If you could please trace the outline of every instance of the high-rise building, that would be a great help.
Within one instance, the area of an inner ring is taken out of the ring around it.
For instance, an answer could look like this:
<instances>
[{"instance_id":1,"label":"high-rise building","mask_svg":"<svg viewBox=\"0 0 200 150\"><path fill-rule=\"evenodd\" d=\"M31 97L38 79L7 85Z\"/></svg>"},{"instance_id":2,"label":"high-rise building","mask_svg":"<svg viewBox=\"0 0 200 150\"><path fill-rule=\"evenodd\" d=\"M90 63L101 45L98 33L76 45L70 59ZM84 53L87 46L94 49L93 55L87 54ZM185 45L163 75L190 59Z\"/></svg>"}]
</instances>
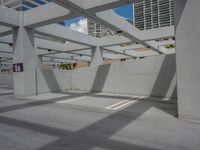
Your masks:
<instances>
[{"instance_id":1,"label":"high-rise building","mask_svg":"<svg viewBox=\"0 0 200 150\"><path fill-rule=\"evenodd\" d=\"M96 23L92 21L88 20L88 35L89 35L100 38L106 36L111 35L111 31L107 28L98 23Z\"/></svg>"},{"instance_id":2,"label":"high-rise building","mask_svg":"<svg viewBox=\"0 0 200 150\"><path fill-rule=\"evenodd\" d=\"M139 2L134 4L135 12L134 11L135 19L135 26L141 30L145 30L149 29L162 27L174 25L174 13L173 0L145 0L141 2Z\"/></svg>"},{"instance_id":3,"label":"high-rise building","mask_svg":"<svg viewBox=\"0 0 200 150\"><path fill-rule=\"evenodd\" d=\"M88 34L95 37L101 37L99 38L106 36L116 34L116 33L112 31L112 28L111 30L108 28L98 23L94 22L90 20L88 20ZM124 19L128 21L128 22L132 24L134 23L133 20L132 16L133 12L133 8L131 7L134 5L129 4L127 5L113 9L113 11ZM126 13L123 12L126 11Z\"/></svg>"},{"instance_id":4,"label":"high-rise building","mask_svg":"<svg viewBox=\"0 0 200 150\"><path fill-rule=\"evenodd\" d=\"M115 34L113 31L106 27L98 23L96 23L92 21L88 20L88 35L89 35L100 38L106 36L112 35ZM126 19L129 23L133 24L133 20L129 20L125 18L123 19Z\"/></svg>"}]
</instances>

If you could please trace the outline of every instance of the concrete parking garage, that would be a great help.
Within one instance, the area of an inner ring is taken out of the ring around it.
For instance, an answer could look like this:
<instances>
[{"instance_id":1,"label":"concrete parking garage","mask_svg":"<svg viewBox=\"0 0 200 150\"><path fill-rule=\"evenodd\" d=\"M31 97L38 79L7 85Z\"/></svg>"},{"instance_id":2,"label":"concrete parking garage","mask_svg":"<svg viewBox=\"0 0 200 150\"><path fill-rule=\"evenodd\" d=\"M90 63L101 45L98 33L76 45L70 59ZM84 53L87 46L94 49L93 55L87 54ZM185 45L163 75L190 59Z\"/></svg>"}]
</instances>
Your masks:
<instances>
[{"instance_id":1,"label":"concrete parking garage","mask_svg":"<svg viewBox=\"0 0 200 150\"><path fill-rule=\"evenodd\" d=\"M141 2L141 0L107 0L103 1L93 0L49 0L40 5L32 7L26 3L38 3L28 0L24 2L16 0L2 0L0 10L0 61L1 67L0 82L0 149L5 150L27 149L38 150L60 150L64 149L79 150L111 150L174 149L195 150L199 148L200 134L200 108L199 93L200 89L199 68L200 63L199 58L199 1L179 0L174 0L174 26L161 27L147 30L140 30L112 10L123 5ZM63 26L62 22L78 17L84 17L102 25L111 30L113 35L100 38L95 37L75 31ZM68 69L70 68L85 63L88 67ZM173 49L168 49L161 44L167 44ZM164 39L172 39L166 42ZM55 65L60 66L55 69ZM61 68L69 68L65 70Z\"/></svg>"}]
</instances>

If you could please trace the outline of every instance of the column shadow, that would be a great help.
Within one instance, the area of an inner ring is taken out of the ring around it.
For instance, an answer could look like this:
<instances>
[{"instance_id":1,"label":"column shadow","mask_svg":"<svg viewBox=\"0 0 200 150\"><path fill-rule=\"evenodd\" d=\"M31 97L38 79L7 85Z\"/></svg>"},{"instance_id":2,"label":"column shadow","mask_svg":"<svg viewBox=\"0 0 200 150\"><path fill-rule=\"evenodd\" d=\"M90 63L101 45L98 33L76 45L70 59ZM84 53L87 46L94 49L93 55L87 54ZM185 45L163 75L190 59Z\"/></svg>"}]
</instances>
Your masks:
<instances>
[{"instance_id":1,"label":"column shadow","mask_svg":"<svg viewBox=\"0 0 200 150\"><path fill-rule=\"evenodd\" d=\"M43 125L38 124L5 117L0 116L0 123L4 124L18 127L26 129L33 131L42 133L59 137L59 139L42 147L36 150L64 150L68 149L77 150L91 150L96 147L108 149L113 150L131 150L135 149L140 150L156 150L156 149L140 145L118 141L109 138L114 135L119 131L134 121L138 118L151 107L140 102L137 103L117 112L106 117L84 128L74 132L69 131L50 127ZM140 108L140 112L133 111L137 108Z\"/></svg>"},{"instance_id":2,"label":"column shadow","mask_svg":"<svg viewBox=\"0 0 200 150\"><path fill-rule=\"evenodd\" d=\"M47 85L50 91L50 92L54 92L61 91L61 89L57 79L56 78L55 74L54 74L53 70L45 70L41 69L41 74L42 72L43 78L44 78Z\"/></svg>"},{"instance_id":3,"label":"column shadow","mask_svg":"<svg viewBox=\"0 0 200 150\"><path fill-rule=\"evenodd\" d=\"M93 82L93 84L91 90L93 92L102 92L104 86L108 75L109 70L111 65L109 64L105 65L100 65L97 70L95 78Z\"/></svg>"},{"instance_id":4,"label":"column shadow","mask_svg":"<svg viewBox=\"0 0 200 150\"><path fill-rule=\"evenodd\" d=\"M159 96L166 97L166 95L174 78L176 74L176 69L175 65L176 63L171 61L175 61L175 56L173 55L166 55L160 69L153 87L151 92L151 96ZM171 96L168 97L170 97L176 98L176 92L175 90Z\"/></svg>"},{"instance_id":5,"label":"column shadow","mask_svg":"<svg viewBox=\"0 0 200 150\"><path fill-rule=\"evenodd\" d=\"M79 97L87 95L87 93L81 94L77 94L78 93L74 94L70 94L72 95L56 98L46 100L42 100L30 102L21 104L8 106L0 108L0 113L3 113L13 111L27 108L41 106L57 102L57 101L70 99Z\"/></svg>"}]
</instances>

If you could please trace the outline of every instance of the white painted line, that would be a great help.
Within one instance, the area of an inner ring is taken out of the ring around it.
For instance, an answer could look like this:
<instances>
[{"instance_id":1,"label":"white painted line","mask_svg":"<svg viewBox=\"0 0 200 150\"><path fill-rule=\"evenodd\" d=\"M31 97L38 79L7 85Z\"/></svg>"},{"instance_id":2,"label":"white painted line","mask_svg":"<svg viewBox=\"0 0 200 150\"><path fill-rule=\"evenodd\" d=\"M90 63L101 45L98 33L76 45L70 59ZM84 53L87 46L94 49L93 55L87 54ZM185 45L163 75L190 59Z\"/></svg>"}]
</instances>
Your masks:
<instances>
[{"instance_id":1,"label":"white painted line","mask_svg":"<svg viewBox=\"0 0 200 150\"><path fill-rule=\"evenodd\" d=\"M57 103L61 104L64 103L68 103L74 101L80 100L84 98L87 98L85 97L77 97L79 98L75 98L64 100L62 100L55 103Z\"/></svg>"},{"instance_id":2,"label":"white painted line","mask_svg":"<svg viewBox=\"0 0 200 150\"><path fill-rule=\"evenodd\" d=\"M134 103L138 100L142 98L140 97L141 98L136 97L135 96L133 100L133 98L121 101L110 106L106 107L106 109L113 110L117 110L130 104Z\"/></svg>"},{"instance_id":3,"label":"white painted line","mask_svg":"<svg viewBox=\"0 0 200 150\"><path fill-rule=\"evenodd\" d=\"M148 96L140 96L139 95L138 100L148 98Z\"/></svg>"},{"instance_id":4,"label":"white painted line","mask_svg":"<svg viewBox=\"0 0 200 150\"><path fill-rule=\"evenodd\" d=\"M134 101L130 101L124 104L119 106L112 109L110 110L117 110L130 104L136 102Z\"/></svg>"},{"instance_id":5,"label":"white painted line","mask_svg":"<svg viewBox=\"0 0 200 150\"><path fill-rule=\"evenodd\" d=\"M108 109L113 109L111 108L117 105L119 105L128 101L130 100L124 100L122 101L121 101L112 105L111 105L105 108Z\"/></svg>"},{"instance_id":6,"label":"white painted line","mask_svg":"<svg viewBox=\"0 0 200 150\"><path fill-rule=\"evenodd\" d=\"M126 99L128 100L124 100L122 101L117 103L107 107L105 108L111 110L116 110L126 106L126 105L136 102L130 99Z\"/></svg>"}]
</instances>

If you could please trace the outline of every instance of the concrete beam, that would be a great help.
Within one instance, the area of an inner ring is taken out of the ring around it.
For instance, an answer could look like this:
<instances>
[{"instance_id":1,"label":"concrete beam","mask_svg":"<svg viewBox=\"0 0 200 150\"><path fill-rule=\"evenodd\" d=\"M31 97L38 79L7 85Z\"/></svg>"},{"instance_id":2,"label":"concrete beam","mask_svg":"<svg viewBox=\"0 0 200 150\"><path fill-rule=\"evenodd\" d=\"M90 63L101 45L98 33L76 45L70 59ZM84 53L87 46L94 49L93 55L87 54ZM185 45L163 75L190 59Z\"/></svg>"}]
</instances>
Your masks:
<instances>
[{"instance_id":1,"label":"concrete beam","mask_svg":"<svg viewBox=\"0 0 200 150\"><path fill-rule=\"evenodd\" d=\"M38 34L47 36L60 39L65 41L69 41L77 43L79 43L79 44L79 45L70 43L68 46L66 43L66 49L64 49L70 51L68 50L84 49L88 47L89 45L90 47L92 46L94 47L98 45L98 44L102 46L108 45L110 46L110 42L114 41L111 44L112 45L116 45L122 43L127 42L128 39L121 36L115 36L103 38L97 39L99 38L92 37L85 34L74 31L60 25L54 24L53 25L49 25L44 27L37 28L35 32ZM56 45L59 45L60 49L61 51L62 47L61 44L52 44L48 45L47 43L49 42L42 40L45 42L40 42L40 44L44 47L51 46L48 48L56 47ZM84 47L80 45L81 44L86 46L84 46ZM55 49L59 49L59 48L55 48Z\"/></svg>"},{"instance_id":2,"label":"concrete beam","mask_svg":"<svg viewBox=\"0 0 200 150\"><path fill-rule=\"evenodd\" d=\"M66 43L64 44L56 42L43 39L35 38L35 46L38 51L37 53L42 56L43 54L43 56L57 53L71 53L75 51L85 50L86 49L90 49L90 47L74 43ZM47 52L50 50L52 52Z\"/></svg>"},{"instance_id":3,"label":"concrete beam","mask_svg":"<svg viewBox=\"0 0 200 150\"><path fill-rule=\"evenodd\" d=\"M5 31L0 33L0 37L2 37L12 34L14 32L11 30L7 31Z\"/></svg>"},{"instance_id":4,"label":"concrete beam","mask_svg":"<svg viewBox=\"0 0 200 150\"><path fill-rule=\"evenodd\" d=\"M10 51L7 51L3 49L0 49L0 58L13 58L14 53Z\"/></svg>"},{"instance_id":5,"label":"concrete beam","mask_svg":"<svg viewBox=\"0 0 200 150\"><path fill-rule=\"evenodd\" d=\"M100 45L101 47L106 46L118 45L120 44L127 43L131 43L131 40L125 37L116 35L114 36L109 36L101 38L97 38L89 36L85 34L75 31L71 30L68 28L60 25L54 24L50 25L49 25L42 27L36 28L35 32L38 34L50 37L59 39L65 41L69 41L77 43L88 46L95 46Z\"/></svg>"},{"instance_id":6,"label":"concrete beam","mask_svg":"<svg viewBox=\"0 0 200 150\"><path fill-rule=\"evenodd\" d=\"M10 29L12 28L8 27L0 25L0 33L8 31L12 30Z\"/></svg>"},{"instance_id":7,"label":"concrete beam","mask_svg":"<svg viewBox=\"0 0 200 150\"><path fill-rule=\"evenodd\" d=\"M117 59L130 58L129 56L125 56L120 54L116 54L109 52L105 51L107 52L103 52L103 58L107 59L111 59L112 60Z\"/></svg>"},{"instance_id":8,"label":"concrete beam","mask_svg":"<svg viewBox=\"0 0 200 150\"><path fill-rule=\"evenodd\" d=\"M111 10L106 11L97 13L95 15L90 12L88 12L80 6L82 5L78 4L82 1L77 0L76 2L68 0L55 0L54 3L55 2L59 5L78 13L88 18L105 25L106 26L115 30L116 31L122 30L124 32L123 35L124 35L130 39L135 42L140 43L147 47L149 47L153 50L159 53L163 53L161 52L159 52L159 50L153 47L152 47L147 43L143 42L142 38L140 37L141 33L138 29L120 17Z\"/></svg>"},{"instance_id":9,"label":"concrete beam","mask_svg":"<svg viewBox=\"0 0 200 150\"><path fill-rule=\"evenodd\" d=\"M59 53L57 54L47 55L53 57L68 58L72 58L73 57L78 56L78 58L79 58L83 57L77 54L67 53ZM92 57L88 56L85 56L85 57L90 59Z\"/></svg>"},{"instance_id":10,"label":"concrete beam","mask_svg":"<svg viewBox=\"0 0 200 150\"><path fill-rule=\"evenodd\" d=\"M163 41L159 42L155 41L147 41L147 43L153 47L160 49L158 50L164 53L165 54L175 53L175 47L172 51L172 49L168 49L164 46L170 44L175 44L175 41L171 40L166 40L168 41Z\"/></svg>"},{"instance_id":11,"label":"concrete beam","mask_svg":"<svg viewBox=\"0 0 200 150\"><path fill-rule=\"evenodd\" d=\"M46 49L48 48L37 47L38 51L37 53L39 53L36 55L41 56L45 56L55 54L63 54L67 53L72 54L80 54L81 56L81 53L77 53L77 51L81 51L90 50L88 48L84 49L73 49L66 51L59 50L55 49L48 49L50 48ZM46 52L50 50L52 52Z\"/></svg>"},{"instance_id":12,"label":"concrete beam","mask_svg":"<svg viewBox=\"0 0 200 150\"><path fill-rule=\"evenodd\" d=\"M129 46L125 47L119 46L117 46L103 47L103 49L111 52L116 52L116 51L120 54L131 57L137 59L135 58L146 57L157 55L159 54L152 50L139 51L135 51L134 48L142 46L143 45L137 44L138 45ZM164 51L166 54L170 54L170 52L166 52ZM171 52L171 53L175 53L173 52L175 51Z\"/></svg>"},{"instance_id":13,"label":"concrete beam","mask_svg":"<svg viewBox=\"0 0 200 150\"><path fill-rule=\"evenodd\" d=\"M29 27L30 28L34 28L47 25L49 24L56 23L73 18L82 16L81 14L75 13L69 13L69 11L63 8L59 8L59 6L55 4L56 3L59 3L57 0L55 0L55 3L50 3L32 9L25 12L24 11L25 21L25 26ZM136 2L141 0L112 0L100 1L95 0L93 1L89 0L83 1L77 0L73 1L75 0L72 1L70 1L75 3L81 7L83 7L87 12L94 13L110 9L118 7L124 4L126 4L130 2ZM42 14L42 18L41 16Z\"/></svg>"},{"instance_id":14,"label":"concrete beam","mask_svg":"<svg viewBox=\"0 0 200 150\"><path fill-rule=\"evenodd\" d=\"M64 41L69 41L69 40L73 42L80 43L78 44L80 45L75 44L71 44L67 45L67 49L65 49L65 51L69 51L85 49L89 48L88 45L90 46L102 45L100 46L103 47L111 46L124 43L130 43L131 41L131 40L125 37L116 35L117 36L111 36L103 38L98 39L98 38L91 37L85 34L74 31L60 25L48 25L50 26L41 27L37 29L36 28L36 33L39 34L56 38L60 39ZM117 49L112 49L104 48L105 50L109 50L113 52L122 54L137 58L138 57L143 57L142 52L139 56L138 54L141 52L137 52L137 55L133 55L132 51L131 54L127 54L123 53L124 48L123 50L121 47L120 51ZM41 42L44 48L48 46L49 46L49 49L60 49L55 46L59 43L55 44L46 44L49 42ZM158 48L151 44L148 44L152 47ZM88 46L81 46L80 44L82 44L86 45ZM60 43L58 47L62 47ZM159 35L159 37L162 37L160 34ZM47 53L43 54L41 55L47 55L45 54ZM147 40L148 38L144 39ZM156 39L158 37L157 35ZM61 51L62 48L60 48Z\"/></svg>"},{"instance_id":15,"label":"concrete beam","mask_svg":"<svg viewBox=\"0 0 200 150\"><path fill-rule=\"evenodd\" d=\"M18 5L22 4L21 3L21 0L10 0L5 2L1 5L11 8L9 7L12 7Z\"/></svg>"},{"instance_id":16,"label":"concrete beam","mask_svg":"<svg viewBox=\"0 0 200 150\"><path fill-rule=\"evenodd\" d=\"M48 50L48 49L51 50L56 50L60 52L66 52L75 50L88 49L91 47L80 45L81 44L71 43L66 43L64 44L52 41L41 39L35 38L35 44L37 48L44 48Z\"/></svg>"},{"instance_id":17,"label":"concrete beam","mask_svg":"<svg viewBox=\"0 0 200 150\"><path fill-rule=\"evenodd\" d=\"M153 29L142 31L140 31L141 37L143 42L144 41L148 41L161 39L165 38L174 37L174 26L169 26L171 27L162 27L157 29ZM109 46L113 46L117 45L124 44L132 43L133 41L130 39L121 35L119 36L120 35L115 35L113 36L109 36L103 37L99 39L99 45L101 45L103 47Z\"/></svg>"},{"instance_id":18,"label":"concrete beam","mask_svg":"<svg viewBox=\"0 0 200 150\"><path fill-rule=\"evenodd\" d=\"M19 25L20 19L19 20L20 16L19 18L20 15L18 11L8 8L2 7L0 7L0 25L1 25L13 28L16 27L20 26Z\"/></svg>"},{"instance_id":19,"label":"concrete beam","mask_svg":"<svg viewBox=\"0 0 200 150\"><path fill-rule=\"evenodd\" d=\"M90 47L81 45L80 44L70 43L62 44L57 42L53 42L48 40L40 39L35 38L35 41L37 49L39 49L38 55L45 56L53 54L62 53L71 53L75 51L77 51L91 49ZM120 45L117 49L116 47L118 46L114 47L103 47L103 49L108 51L124 55L125 56L133 57L135 58L139 56L137 55L133 55L133 52L132 54L124 53L124 49L121 47L119 50ZM51 52L47 52L47 50L51 50ZM46 51L41 51L41 50L45 50ZM138 51L137 53L139 53Z\"/></svg>"},{"instance_id":20,"label":"concrete beam","mask_svg":"<svg viewBox=\"0 0 200 150\"><path fill-rule=\"evenodd\" d=\"M144 41L156 40L160 39L167 38L175 37L175 33L174 26L170 26L166 27L163 27L152 29L141 31L140 32L141 36L141 40Z\"/></svg>"},{"instance_id":21,"label":"concrete beam","mask_svg":"<svg viewBox=\"0 0 200 150\"><path fill-rule=\"evenodd\" d=\"M78 61L89 62L92 60L90 58L84 57L81 58L76 56L70 57L72 56L68 57L58 56L51 55L53 56L43 56L43 58L57 59L60 60L73 60Z\"/></svg>"},{"instance_id":22,"label":"concrete beam","mask_svg":"<svg viewBox=\"0 0 200 150\"><path fill-rule=\"evenodd\" d=\"M106 36L99 39L98 40L98 44L102 47L113 46L123 44L131 43L133 42L129 39L123 36L115 35L113 36Z\"/></svg>"},{"instance_id":23,"label":"concrete beam","mask_svg":"<svg viewBox=\"0 0 200 150\"><path fill-rule=\"evenodd\" d=\"M36 49L39 48L44 48L48 50L49 48L49 50L54 49L56 49L60 51L64 51L64 44L56 42L43 39L37 38L35 38L35 45Z\"/></svg>"},{"instance_id":24,"label":"concrete beam","mask_svg":"<svg viewBox=\"0 0 200 150\"><path fill-rule=\"evenodd\" d=\"M35 32L38 34L51 37L60 39L64 41L67 41L76 43L81 44L87 46L97 46L98 40L97 38L78 32L68 29L68 28L61 25L55 24L54 24L46 26L37 28Z\"/></svg>"},{"instance_id":25,"label":"concrete beam","mask_svg":"<svg viewBox=\"0 0 200 150\"><path fill-rule=\"evenodd\" d=\"M13 58L5 58L4 60L0 60L1 64L2 62L6 62L12 60L13 60Z\"/></svg>"},{"instance_id":26,"label":"concrete beam","mask_svg":"<svg viewBox=\"0 0 200 150\"><path fill-rule=\"evenodd\" d=\"M36 8L28 10L29 11L24 12L24 26L31 28L33 28L49 24L59 22L65 20L67 20L69 15L70 11L52 2L44 5L42 5Z\"/></svg>"},{"instance_id":27,"label":"concrete beam","mask_svg":"<svg viewBox=\"0 0 200 150\"><path fill-rule=\"evenodd\" d=\"M37 6L38 6L41 5L33 0L25 0L28 2L33 4Z\"/></svg>"},{"instance_id":28,"label":"concrete beam","mask_svg":"<svg viewBox=\"0 0 200 150\"><path fill-rule=\"evenodd\" d=\"M70 58L70 60L66 59L61 60L59 59L48 58L44 57L42 63L45 64L55 64L68 63L75 63L76 61L75 60L71 60Z\"/></svg>"},{"instance_id":29,"label":"concrete beam","mask_svg":"<svg viewBox=\"0 0 200 150\"><path fill-rule=\"evenodd\" d=\"M108 51L113 52L124 55L124 56L128 56L133 58L137 58L141 57L140 52L136 52L132 50L130 51L131 50L127 51L122 47L120 46L112 46L110 47L104 47L101 49Z\"/></svg>"},{"instance_id":30,"label":"concrete beam","mask_svg":"<svg viewBox=\"0 0 200 150\"><path fill-rule=\"evenodd\" d=\"M73 52L66 52L54 54L52 55L60 55L61 57L66 55L75 56L82 56L91 57L91 50L87 49L89 50L85 50ZM44 51L46 50L44 49L40 49ZM54 50L52 51L56 51L58 50ZM52 54L48 55L51 56L51 55Z\"/></svg>"},{"instance_id":31,"label":"concrete beam","mask_svg":"<svg viewBox=\"0 0 200 150\"><path fill-rule=\"evenodd\" d=\"M108 37L106 38L99 39L94 37L89 36L85 34L74 31L60 25L59 25L53 24L55 25L50 25L43 27L37 28L35 32L38 34L47 36L60 39L65 41L69 41L77 43L79 43L79 45L75 46L75 44L73 44L65 45L69 48L65 49L65 50L69 51L85 49L88 49L88 45L90 47L95 47L99 44L104 46L103 49L109 51L121 54L132 57L137 57L137 56L129 54L125 54L121 48L120 51L117 49L111 49L107 47L106 46L106 49L104 44L110 45L109 44L110 41ZM110 37L113 42L111 45L115 44L116 45L123 42L128 39L126 38L121 38L120 36L116 36L112 37L114 38ZM81 45L80 44L86 45L83 48ZM41 44L46 45L45 43L41 42ZM47 54L40 54L43 55L49 55ZM55 46L54 44L53 48ZM100 47L102 47L101 45ZM116 40L117 39L119 40ZM122 42L121 40L122 39Z\"/></svg>"},{"instance_id":32,"label":"concrete beam","mask_svg":"<svg viewBox=\"0 0 200 150\"><path fill-rule=\"evenodd\" d=\"M11 47L7 44L1 44L0 42L0 52L2 51L5 52L9 52L7 53L12 52L13 52L13 48Z\"/></svg>"},{"instance_id":33,"label":"concrete beam","mask_svg":"<svg viewBox=\"0 0 200 150\"><path fill-rule=\"evenodd\" d=\"M120 31L124 32L121 34L130 39L134 42L140 43L146 47L150 48L155 51L159 53L163 53L156 48L154 47L150 47L152 46L145 42L144 43L143 37L140 30L135 27L124 19L115 13L111 10L107 10L109 11L100 12L95 15L99 18L101 18L96 20L99 20L103 24L111 28L117 30L115 31Z\"/></svg>"},{"instance_id":34,"label":"concrete beam","mask_svg":"<svg viewBox=\"0 0 200 150\"><path fill-rule=\"evenodd\" d=\"M38 48L38 51L39 55L44 56L52 57L53 56L59 57L63 58L62 57L66 58L66 57L70 58L72 55L74 59L75 58L76 58L83 61L83 59L86 55L87 60L86 58L84 61L91 61L87 59L91 58L91 50L87 50L77 51L76 52L72 51L66 52L67 51L62 52L59 50L52 50L52 52L48 52L47 53L48 49L42 49ZM130 58L130 56L126 56L123 54L115 54L117 53L116 51L111 53L103 52L103 58L112 59L128 58ZM109 52L111 52L110 50Z\"/></svg>"},{"instance_id":35,"label":"concrete beam","mask_svg":"<svg viewBox=\"0 0 200 150\"><path fill-rule=\"evenodd\" d=\"M83 0L85 1L81 0L68 0L67 3L71 2L72 3L76 4L77 6L81 7L89 12L89 8L91 13L92 12L102 11L118 7L125 4L132 3L140 2L142 0ZM52 0L56 3L58 3L62 1L63 0Z\"/></svg>"},{"instance_id":36,"label":"concrete beam","mask_svg":"<svg viewBox=\"0 0 200 150\"><path fill-rule=\"evenodd\" d=\"M0 35L0 41L8 42L9 43L13 43L13 35L11 34L1 37ZM13 31L10 32L13 33Z\"/></svg>"}]
</instances>

